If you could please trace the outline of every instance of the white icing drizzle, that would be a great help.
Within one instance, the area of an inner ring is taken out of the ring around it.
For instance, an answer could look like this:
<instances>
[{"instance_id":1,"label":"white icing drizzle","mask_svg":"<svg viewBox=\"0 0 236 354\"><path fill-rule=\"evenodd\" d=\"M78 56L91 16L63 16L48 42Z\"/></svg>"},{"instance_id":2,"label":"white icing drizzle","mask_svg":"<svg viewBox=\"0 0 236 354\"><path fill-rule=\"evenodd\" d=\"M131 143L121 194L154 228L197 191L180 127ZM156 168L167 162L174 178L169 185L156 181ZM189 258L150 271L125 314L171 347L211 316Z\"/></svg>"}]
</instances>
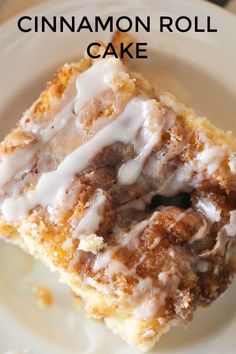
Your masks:
<instances>
[{"instance_id":1,"label":"white icing drizzle","mask_svg":"<svg viewBox=\"0 0 236 354\"><path fill-rule=\"evenodd\" d=\"M167 284L168 278L168 274L165 270L164 272L160 272L158 275L158 280L160 281L165 285Z\"/></svg>"},{"instance_id":2,"label":"white icing drizzle","mask_svg":"<svg viewBox=\"0 0 236 354\"><path fill-rule=\"evenodd\" d=\"M109 262L108 267L106 270L106 275L110 275L111 276L116 273L120 273L127 274L129 270L124 264L118 261L113 259L112 262Z\"/></svg>"},{"instance_id":3,"label":"white icing drizzle","mask_svg":"<svg viewBox=\"0 0 236 354\"><path fill-rule=\"evenodd\" d=\"M67 250L71 248L73 244L73 239L68 237L64 242L63 241L62 248L65 250Z\"/></svg>"},{"instance_id":4,"label":"white icing drizzle","mask_svg":"<svg viewBox=\"0 0 236 354\"><path fill-rule=\"evenodd\" d=\"M193 172L193 167L191 163L188 163L178 168L166 181L159 189L157 192L157 194L168 197L174 196L180 192L188 192L192 189L191 188L189 184L190 183Z\"/></svg>"},{"instance_id":5,"label":"white icing drizzle","mask_svg":"<svg viewBox=\"0 0 236 354\"><path fill-rule=\"evenodd\" d=\"M73 92L73 94L70 94L73 98L69 100L70 101L66 103L65 107L61 110L55 115L54 119L49 119L48 123L42 124L38 124L30 122L31 123L27 125L26 123L22 124L21 124L24 129L24 130L29 131L37 136L41 143L46 143L56 135L59 131L63 129L68 122L68 121L74 117L73 108L75 103L75 99L74 96L77 92ZM63 106L63 103L66 99L66 93L64 93L64 97L60 103L60 107ZM71 87L67 89L69 90L76 91L71 83Z\"/></svg>"},{"instance_id":6,"label":"white icing drizzle","mask_svg":"<svg viewBox=\"0 0 236 354\"><path fill-rule=\"evenodd\" d=\"M123 264L118 261L113 260L112 258L115 252L121 247L127 247L130 251L138 248L139 242L138 237L148 224L149 220L145 220L133 226L130 232L129 232L124 235L122 234L122 230L116 229L114 231L118 245L106 248L106 251L97 255L93 268L95 272L107 267L109 265L110 268L108 272L111 276L111 268L113 273L118 273L122 267L124 273L124 270L121 265ZM126 268L126 274L129 272Z\"/></svg>"},{"instance_id":7,"label":"white icing drizzle","mask_svg":"<svg viewBox=\"0 0 236 354\"><path fill-rule=\"evenodd\" d=\"M59 196L59 201L57 205L55 206L49 206L48 209L48 213L50 221L56 224L60 223L62 218L67 214L68 210L71 210L75 205L78 197L79 185L75 186L77 187L71 186L69 190L62 191L61 196ZM78 225L76 224L75 228Z\"/></svg>"},{"instance_id":8,"label":"white icing drizzle","mask_svg":"<svg viewBox=\"0 0 236 354\"><path fill-rule=\"evenodd\" d=\"M46 124L36 124L31 121L29 125L25 123L25 119L29 113L28 111L20 121L20 127L26 131L31 133L37 136L38 143L25 147L25 148L7 155L3 155L0 164L0 189L8 182L13 178L17 171L18 171L27 165L33 157L35 153L39 150L40 144L44 144L54 137L58 131L60 131L73 116L74 98L65 106L65 108L58 113L53 120L51 120Z\"/></svg>"},{"instance_id":9,"label":"white icing drizzle","mask_svg":"<svg viewBox=\"0 0 236 354\"><path fill-rule=\"evenodd\" d=\"M197 269L199 272L204 273L210 270L211 269L211 265L208 261L204 260L199 260L196 265Z\"/></svg>"},{"instance_id":10,"label":"white icing drizzle","mask_svg":"<svg viewBox=\"0 0 236 354\"><path fill-rule=\"evenodd\" d=\"M226 225L225 226L225 230L228 236L233 237L235 237L236 235L236 210L234 210L230 212L230 219L228 224Z\"/></svg>"},{"instance_id":11,"label":"white icing drizzle","mask_svg":"<svg viewBox=\"0 0 236 354\"><path fill-rule=\"evenodd\" d=\"M148 224L149 222L148 220L144 220L139 223L133 226L130 232L129 232L124 235L121 232L121 234L118 241L118 237L116 237L116 239L119 243L122 246L126 246L129 250L133 250L138 248L139 244L139 240L138 237Z\"/></svg>"},{"instance_id":12,"label":"white icing drizzle","mask_svg":"<svg viewBox=\"0 0 236 354\"><path fill-rule=\"evenodd\" d=\"M146 278L141 278L139 277L138 279L139 281L133 290L133 293L129 300L130 303L135 302L137 301L140 296L145 294L153 289L153 283L152 279L148 277Z\"/></svg>"},{"instance_id":13,"label":"white icing drizzle","mask_svg":"<svg viewBox=\"0 0 236 354\"><path fill-rule=\"evenodd\" d=\"M138 156L122 165L118 173L118 180L120 184L126 185L130 185L136 182L141 173L146 160L151 153L155 145L161 142L161 133L164 128L166 130L172 127L175 122L176 118L176 114L172 111L163 113L163 111L156 106L153 106L153 110L149 115L149 119L146 119L144 123L142 129L141 134L143 137L144 143L137 147L139 151ZM155 131L151 133L153 127L152 117L154 117L155 125Z\"/></svg>"},{"instance_id":14,"label":"white icing drizzle","mask_svg":"<svg viewBox=\"0 0 236 354\"><path fill-rule=\"evenodd\" d=\"M122 63L119 59L113 58L108 58L110 59L99 60L94 63L89 69L79 75L76 83L77 91L78 92L74 109L76 114L78 114L82 107L92 99L98 96L113 86L113 82L115 75L121 72L126 71Z\"/></svg>"},{"instance_id":15,"label":"white icing drizzle","mask_svg":"<svg viewBox=\"0 0 236 354\"><path fill-rule=\"evenodd\" d=\"M189 241L190 244L196 241L203 239L206 235L208 229L208 225L206 220L204 216L203 218L202 216L203 224L198 231L197 231L195 235L193 235Z\"/></svg>"},{"instance_id":16,"label":"white icing drizzle","mask_svg":"<svg viewBox=\"0 0 236 354\"><path fill-rule=\"evenodd\" d=\"M111 263L112 259L112 258L114 254L120 247L118 245L116 246L107 248L107 249L105 252L101 253L98 254L95 261L93 268L94 271L96 272L102 269L106 268L110 261Z\"/></svg>"},{"instance_id":17,"label":"white icing drizzle","mask_svg":"<svg viewBox=\"0 0 236 354\"><path fill-rule=\"evenodd\" d=\"M129 303L134 305L133 313L137 318L144 319L151 318L158 310L158 309L164 305L167 294L165 288L161 290L157 287L153 287L153 283L151 278L141 278L137 273L137 267L143 263L147 255L145 252L131 269L127 268L124 264L112 258L116 251L125 246L132 250L139 248L138 236L149 223L151 220L145 220L135 225L134 225L131 231L122 237L122 234L119 229L114 229L114 234L116 234L116 241L119 243L115 246L108 247L105 252L97 254L93 269L96 273L98 270L105 269L106 276L111 276L116 273L120 272L126 276L131 276L139 281L133 289L133 294L128 298ZM177 288L179 283L179 279L175 272L171 267L168 271L160 273L159 280L163 283L164 287L169 287L173 289ZM171 226L171 227L183 219L187 212L184 212L179 214L175 221ZM160 243L160 238L156 236L150 248L151 249L155 248ZM174 251L169 255L174 257Z\"/></svg>"},{"instance_id":18,"label":"white icing drizzle","mask_svg":"<svg viewBox=\"0 0 236 354\"><path fill-rule=\"evenodd\" d=\"M122 234L119 229L114 230L118 244L116 246L108 247L105 252L97 254L93 269L96 272L101 269L105 269L105 275L111 276L116 273L121 272L127 276L131 276L138 280L138 284L134 287L132 297L131 295L128 302L136 304L136 303L141 297L145 298L144 302L147 306L148 309L146 313L142 304L135 307L134 312L135 316L140 316L144 318L153 316L158 310L158 308L164 304L166 293L164 290L161 294L159 288L153 288L151 278L146 278L144 279L139 276L136 271L137 267L143 263L147 255L145 252L131 269L129 269L120 262L113 259L113 256L118 249L125 246L132 250L139 248L139 242L138 237L143 230L149 224L150 220L145 220L135 225L134 225L130 232L126 234L122 237ZM178 286L179 280L175 274L171 274L172 270L166 271L166 285L175 288ZM178 222L182 220L186 214L186 212L182 212L178 216L175 221L170 227L173 227ZM159 245L160 238L156 237L150 247L152 249ZM155 212L156 216L159 212Z\"/></svg>"},{"instance_id":19,"label":"white icing drizzle","mask_svg":"<svg viewBox=\"0 0 236 354\"><path fill-rule=\"evenodd\" d=\"M148 329L146 331L145 329L143 336L142 334L142 338L147 339L155 336L156 332L154 330Z\"/></svg>"},{"instance_id":20,"label":"white icing drizzle","mask_svg":"<svg viewBox=\"0 0 236 354\"><path fill-rule=\"evenodd\" d=\"M208 220L213 223L216 222L220 221L221 217L221 213L219 209L209 200L206 198L201 198L196 205L196 208L201 210L206 218Z\"/></svg>"},{"instance_id":21,"label":"white icing drizzle","mask_svg":"<svg viewBox=\"0 0 236 354\"><path fill-rule=\"evenodd\" d=\"M131 160L130 160L121 166L118 173L118 180L120 184L126 185L130 185L136 182L136 181L141 173L144 164L146 159L150 154L153 148L159 139L160 135L160 133L155 133L147 143L141 151L141 153L135 158Z\"/></svg>"},{"instance_id":22,"label":"white icing drizzle","mask_svg":"<svg viewBox=\"0 0 236 354\"><path fill-rule=\"evenodd\" d=\"M226 153L226 148L225 146L217 147L219 146L216 146L212 147L208 147L200 153L198 154L197 159L197 160L205 166L207 172L209 177L213 174L219 169L220 165L224 158Z\"/></svg>"},{"instance_id":23,"label":"white icing drizzle","mask_svg":"<svg viewBox=\"0 0 236 354\"><path fill-rule=\"evenodd\" d=\"M20 150L10 154L2 156L2 160L0 163L0 190L7 182L11 181L10 180L18 170L20 170L23 166L26 167L32 158L32 157L36 150L34 146L29 149L27 148L22 149L24 150Z\"/></svg>"},{"instance_id":24,"label":"white icing drizzle","mask_svg":"<svg viewBox=\"0 0 236 354\"><path fill-rule=\"evenodd\" d=\"M118 210L119 212L124 210L131 209L139 210L140 211L145 210L146 204L142 198L138 198L140 199L136 199L122 205L118 208Z\"/></svg>"},{"instance_id":25,"label":"white icing drizzle","mask_svg":"<svg viewBox=\"0 0 236 354\"><path fill-rule=\"evenodd\" d=\"M165 326L163 325L166 323L166 319L162 317L160 317L159 316L158 321L161 326Z\"/></svg>"},{"instance_id":26,"label":"white icing drizzle","mask_svg":"<svg viewBox=\"0 0 236 354\"><path fill-rule=\"evenodd\" d=\"M153 293L150 297L147 297L140 305L135 308L133 312L136 318L143 319L147 319L151 317L157 312L159 308L165 304L166 294L167 293L163 292L157 291L157 289L155 289L156 295L155 297Z\"/></svg>"},{"instance_id":27,"label":"white icing drizzle","mask_svg":"<svg viewBox=\"0 0 236 354\"><path fill-rule=\"evenodd\" d=\"M172 223L170 227L172 228L173 227L178 223L184 219L186 217L187 213L187 212L189 209L180 213L179 214L176 219L174 223Z\"/></svg>"},{"instance_id":28,"label":"white icing drizzle","mask_svg":"<svg viewBox=\"0 0 236 354\"><path fill-rule=\"evenodd\" d=\"M159 273L158 278L159 281L166 287L172 288L173 289L178 287L179 283L179 277L175 274L175 270L173 265L169 270L165 271Z\"/></svg>"},{"instance_id":29,"label":"white icing drizzle","mask_svg":"<svg viewBox=\"0 0 236 354\"><path fill-rule=\"evenodd\" d=\"M157 192L159 194L167 197L171 197L180 192L190 192L194 186L193 179L193 174L196 170L197 174L197 182L200 183L204 178L204 173L206 173L209 179L219 168L226 155L227 148L224 146L218 147L220 146L209 147L207 144L208 142L206 137L201 133L201 138L206 145L205 149L201 152L197 154L193 161L188 162L176 169L173 174L169 176L167 180L160 188Z\"/></svg>"},{"instance_id":30,"label":"white icing drizzle","mask_svg":"<svg viewBox=\"0 0 236 354\"><path fill-rule=\"evenodd\" d=\"M23 196L7 198L3 203L1 208L4 215L7 220L15 221L24 215L36 205L41 205L45 207L56 204L59 194L69 186L73 179L75 174L81 172L103 148L117 142L127 143L132 142L147 116L155 104L155 100L145 100L139 96L131 100L126 106L124 111L117 119L101 130L90 140L85 143L66 156L56 170L45 173L40 177L34 190L26 192Z\"/></svg>"},{"instance_id":31,"label":"white icing drizzle","mask_svg":"<svg viewBox=\"0 0 236 354\"><path fill-rule=\"evenodd\" d=\"M150 249L152 249L156 248L159 244L161 240L161 238L157 236L156 237L153 242L151 246L150 245Z\"/></svg>"},{"instance_id":32,"label":"white icing drizzle","mask_svg":"<svg viewBox=\"0 0 236 354\"><path fill-rule=\"evenodd\" d=\"M118 208L118 211L121 211L129 209L135 209L140 211L145 210L147 203L148 205L151 201L152 197L156 195L157 194L156 191L153 191L143 195L139 198L132 200L129 202L122 205Z\"/></svg>"},{"instance_id":33,"label":"white icing drizzle","mask_svg":"<svg viewBox=\"0 0 236 354\"><path fill-rule=\"evenodd\" d=\"M80 233L81 234L86 235L95 234L99 227L100 222L102 218L102 214L106 200L106 198L104 194L100 192L99 192L92 201L90 206L89 207L85 212L85 214L80 221L73 233L73 238L79 238Z\"/></svg>"},{"instance_id":34,"label":"white icing drizzle","mask_svg":"<svg viewBox=\"0 0 236 354\"><path fill-rule=\"evenodd\" d=\"M236 174L236 157L235 155L229 160L229 164L230 170L232 174Z\"/></svg>"}]
</instances>

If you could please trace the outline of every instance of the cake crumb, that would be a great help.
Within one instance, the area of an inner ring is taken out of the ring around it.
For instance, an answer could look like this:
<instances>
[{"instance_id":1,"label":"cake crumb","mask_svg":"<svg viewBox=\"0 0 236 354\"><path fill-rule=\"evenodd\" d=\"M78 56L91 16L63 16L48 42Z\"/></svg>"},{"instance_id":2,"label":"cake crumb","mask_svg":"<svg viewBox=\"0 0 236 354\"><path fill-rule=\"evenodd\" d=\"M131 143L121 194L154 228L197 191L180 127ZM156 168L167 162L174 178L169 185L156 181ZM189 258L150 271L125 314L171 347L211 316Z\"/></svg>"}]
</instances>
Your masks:
<instances>
[{"instance_id":1,"label":"cake crumb","mask_svg":"<svg viewBox=\"0 0 236 354\"><path fill-rule=\"evenodd\" d=\"M47 288L44 286L38 285L34 285L31 290L36 300L39 307L42 308L46 308L52 305L53 301L53 297L51 291Z\"/></svg>"},{"instance_id":2,"label":"cake crumb","mask_svg":"<svg viewBox=\"0 0 236 354\"><path fill-rule=\"evenodd\" d=\"M105 245L103 238L103 237L98 236L95 234L91 234L89 235L80 235L80 242L78 248L78 250L81 250L87 252L91 252L95 254L97 254Z\"/></svg>"}]
</instances>

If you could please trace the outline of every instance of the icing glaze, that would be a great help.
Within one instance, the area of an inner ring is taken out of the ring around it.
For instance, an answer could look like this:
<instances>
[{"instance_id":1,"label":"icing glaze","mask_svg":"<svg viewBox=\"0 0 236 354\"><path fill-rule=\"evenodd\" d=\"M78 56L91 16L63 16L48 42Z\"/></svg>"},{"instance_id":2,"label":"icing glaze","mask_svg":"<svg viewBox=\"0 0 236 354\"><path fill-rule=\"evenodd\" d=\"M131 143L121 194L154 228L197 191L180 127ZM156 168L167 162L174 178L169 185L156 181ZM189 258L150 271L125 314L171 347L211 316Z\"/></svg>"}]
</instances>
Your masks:
<instances>
[{"instance_id":1,"label":"icing glaze","mask_svg":"<svg viewBox=\"0 0 236 354\"><path fill-rule=\"evenodd\" d=\"M213 223L213 222L217 222L220 221L221 215L220 210L214 205L212 201L211 201L206 198L201 198L198 202L196 206L196 208L200 209L205 217L206 217L206 219Z\"/></svg>"},{"instance_id":2,"label":"icing glaze","mask_svg":"<svg viewBox=\"0 0 236 354\"><path fill-rule=\"evenodd\" d=\"M236 235L236 210L234 210L230 212L230 218L229 223L225 225L225 231L226 231L228 236L233 237L235 237Z\"/></svg>"},{"instance_id":3,"label":"icing glaze","mask_svg":"<svg viewBox=\"0 0 236 354\"><path fill-rule=\"evenodd\" d=\"M75 238L79 237L80 234L86 235L95 234L99 227L100 222L101 222L103 210L106 199L105 195L102 193L98 193L92 201L90 206L89 207L85 212L85 214L80 221L77 226L73 233L73 237Z\"/></svg>"},{"instance_id":4,"label":"icing glaze","mask_svg":"<svg viewBox=\"0 0 236 354\"><path fill-rule=\"evenodd\" d=\"M155 100L146 100L140 97L136 97L129 102L125 108L124 112L114 121L98 132L93 138L82 145L66 156L57 169L43 174L39 179L35 189L27 192L23 195L18 197L11 197L6 199L1 206L2 212L7 220L15 221L24 215L37 205L41 205L45 207L56 204L61 191L67 189L74 177L76 173L83 171L97 154L105 147L117 142L122 142L126 144L133 140L148 114L155 104Z\"/></svg>"},{"instance_id":5,"label":"icing glaze","mask_svg":"<svg viewBox=\"0 0 236 354\"><path fill-rule=\"evenodd\" d=\"M216 172L219 168L222 162L225 157L226 151L226 147L224 146L220 147L217 146L213 147L206 147L202 152L198 154L197 159L200 163L201 165L199 166L204 166L206 169L207 173L209 177Z\"/></svg>"},{"instance_id":6,"label":"icing glaze","mask_svg":"<svg viewBox=\"0 0 236 354\"><path fill-rule=\"evenodd\" d=\"M89 69L79 75L76 84L77 90L77 94L76 101L74 109L76 114L78 114L81 108L93 98L98 96L110 88L112 88L114 84L113 81L117 73L126 71L121 61L115 58L108 58L110 59L99 60L94 63Z\"/></svg>"}]
</instances>

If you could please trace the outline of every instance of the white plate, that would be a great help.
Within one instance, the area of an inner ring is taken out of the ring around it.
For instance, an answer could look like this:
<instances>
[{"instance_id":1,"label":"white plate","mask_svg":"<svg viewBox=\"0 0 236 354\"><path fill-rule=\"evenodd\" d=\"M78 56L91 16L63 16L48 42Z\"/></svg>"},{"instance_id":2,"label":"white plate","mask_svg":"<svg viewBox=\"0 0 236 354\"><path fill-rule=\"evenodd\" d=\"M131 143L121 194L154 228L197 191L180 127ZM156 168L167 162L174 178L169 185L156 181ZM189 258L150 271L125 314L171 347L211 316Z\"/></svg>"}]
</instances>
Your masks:
<instances>
[{"instance_id":1,"label":"white plate","mask_svg":"<svg viewBox=\"0 0 236 354\"><path fill-rule=\"evenodd\" d=\"M91 19L94 14L102 16L109 15L152 15L152 33L138 33L137 39L148 42L149 59L132 61L132 66L143 73L162 88L172 92L202 115L206 115L221 127L235 131L236 93L236 43L235 38L236 18L223 10L204 2L185 0L113 1L54 1L26 12L31 15L88 15ZM82 310L77 313L73 305L69 289L57 283L57 277L50 274L40 263L33 261L19 250L2 242L0 248L0 354L16 349L18 353L26 353L28 349L33 354L82 354L86 353L97 354L101 353L130 354L138 353L134 349L130 349L116 336L112 334L101 324L85 318ZM2 137L38 95L59 64L77 58L91 41L98 38L109 40L109 34L86 33L22 33L16 29L16 17L0 27L0 58L1 78L0 82L1 102L0 108L1 132ZM229 291L206 311L199 311L187 330L180 327L173 330L159 342L159 351L164 354L214 354L234 354L236 326L235 297L236 281ZM159 33L156 25L159 16L165 14L176 16L187 15L192 18L198 14L203 21L210 13L214 25L219 29L217 33L198 33L190 32L186 34L170 33ZM29 290L33 284L47 285L53 292L55 301L52 307L43 311L38 308Z\"/></svg>"}]
</instances>

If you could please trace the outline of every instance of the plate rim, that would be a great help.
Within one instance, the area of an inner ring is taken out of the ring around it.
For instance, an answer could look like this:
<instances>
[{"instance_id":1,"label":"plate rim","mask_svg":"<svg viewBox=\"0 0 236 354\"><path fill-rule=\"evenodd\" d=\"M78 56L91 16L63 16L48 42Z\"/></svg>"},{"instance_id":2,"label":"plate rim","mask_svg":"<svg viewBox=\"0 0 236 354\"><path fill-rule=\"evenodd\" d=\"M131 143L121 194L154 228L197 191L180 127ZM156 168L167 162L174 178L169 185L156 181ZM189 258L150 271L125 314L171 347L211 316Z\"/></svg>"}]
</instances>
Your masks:
<instances>
[{"instance_id":1,"label":"plate rim","mask_svg":"<svg viewBox=\"0 0 236 354\"><path fill-rule=\"evenodd\" d=\"M52 1L47 1L42 4L36 5L18 13L0 25L0 44L2 39L1 33L2 31L4 37L11 35L16 32L15 22L20 16L25 14L25 13L29 14L35 11L39 11L42 13L43 10L48 8L48 5L52 6L60 4L57 0L50 0ZM181 3L190 8L193 5L197 7L202 6L202 5L206 8L213 11L219 14L223 14L226 21L229 17L233 22L236 26L236 16L228 11L213 4L202 0L171 0L172 3L179 4ZM95 1L78 0L78 7L84 4L88 5L92 5ZM100 3L107 3L107 0L100 0L96 1L96 5ZM69 0L67 3L69 8L71 3L76 3L76 0ZM109 1L109 5L112 5L112 3L120 3L116 0ZM23 33L19 32L19 36ZM161 3L164 0L160 0ZM15 38L17 37L15 33ZM191 351L191 348L188 349ZM128 352L128 347L127 350Z\"/></svg>"},{"instance_id":2,"label":"plate rim","mask_svg":"<svg viewBox=\"0 0 236 354\"><path fill-rule=\"evenodd\" d=\"M175 4L182 5L189 7L193 7L197 8L201 7L205 7L219 15L222 15L235 22L236 26L236 15L225 8L215 4L206 0L167 0ZM24 10L19 11L18 13L12 16L0 24L0 37L2 31L7 29L13 25L17 19L27 13L29 15L36 10L41 11L49 6L58 5L64 4L61 0L48 0L42 3L34 5L29 7ZM106 3L110 5L115 4L115 3L120 5L120 0L74 0L67 0L67 5L70 6L70 4L78 2L78 6L81 6L83 4L90 5L94 5L102 4ZM121 1L125 1L125 4L134 4L134 1L142 2L139 0L121 0ZM145 0L151 3L152 0ZM164 1L162 0L158 0L159 2ZM21 32L18 33L21 34Z\"/></svg>"}]
</instances>

